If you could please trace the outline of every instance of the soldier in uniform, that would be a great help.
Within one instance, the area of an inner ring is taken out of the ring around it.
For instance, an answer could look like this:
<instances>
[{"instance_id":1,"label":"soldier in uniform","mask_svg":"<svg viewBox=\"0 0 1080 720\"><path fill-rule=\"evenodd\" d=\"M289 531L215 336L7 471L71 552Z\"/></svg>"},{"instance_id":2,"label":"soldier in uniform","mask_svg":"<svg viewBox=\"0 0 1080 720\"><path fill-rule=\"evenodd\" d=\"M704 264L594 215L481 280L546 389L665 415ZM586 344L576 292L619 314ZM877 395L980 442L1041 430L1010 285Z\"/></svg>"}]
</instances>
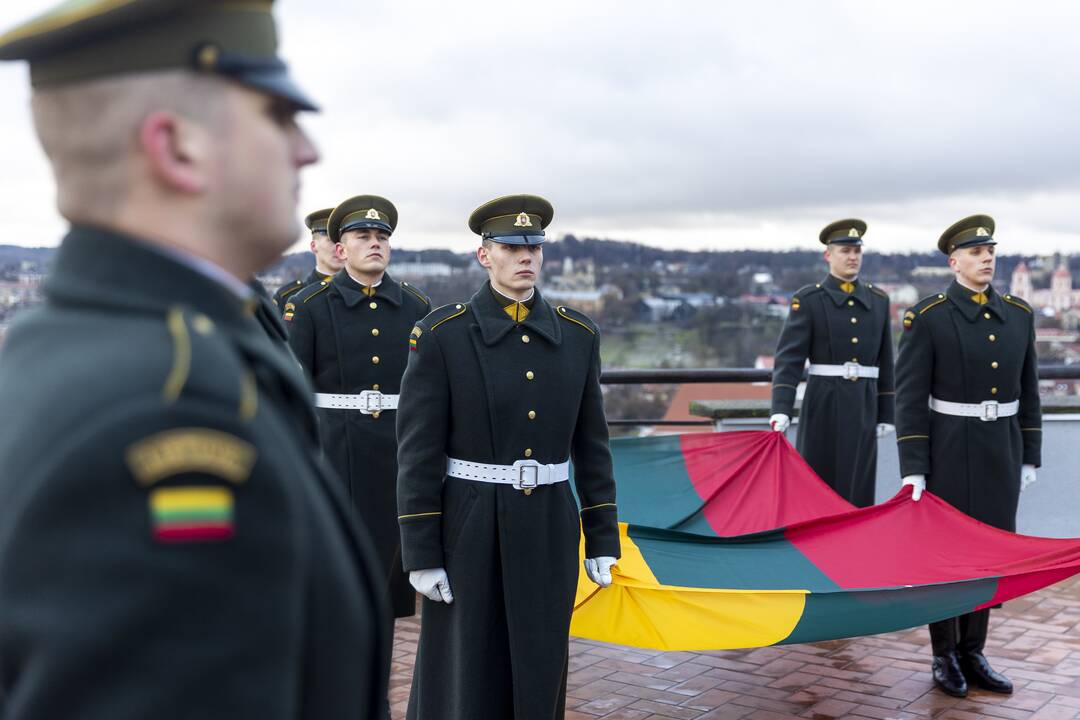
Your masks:
<instances>
[{"instance_id":1,"label":"soldier in uniform","mask_svg":"<svg viewBox=\"0 0 1080 720\"><path fill-rule=\"evenodd\" d=\"M328 237L327 224L332 208L311 212L305 219L305 224L311 234L309 247L315 258L315 266L307 277L291 281L278 288L273 297L273 303L280 315L284 313L286 304L290 297L304 288L328 280L343 268L343 262L337 251L335 242Z\"/></svg>"},{"instance_id":2,"label":"soldier in uniform","mask_svg":"<svg viewBox=\"0 0 1080 720\"><path fill-rule=\"evenodd\" d=\"M375 538L395 617L414 615L417 598L402 569L396 505L397 439L394 423L401 381L408 359L408 337L416 322L431 311L429 299L408 282L397 282L386 271L391 252L390 238L397 225L398 213L391 201L371 194L349 198L332 211L328 224L329 236L339 249L345 267L329 281L322 281L292 296L285 307L291 348L314 382L323 449L343 480L357 515Z\"/></svg>"},{"instance_id":3,"label":"soldier in uniform","mask_svg":"<svg viewBox=\"0 0 1080 720\"><path fill-rule=\"evenodd\" d=\"M975 215L955 223L939 238L938 247L947 257L956 278L945 291L925 298L905 313L897 367L898 390L897 425L899 457L904 486L910 484L916 501L925 488L976 519L1003 530L1014 531L1018 499L1022 487L1035 480L1041 460L1041 422L1033 310L1024 300L1012 295L998 293L991 284L995 267L994 220L987 215ZM989 609L930 624L934 682L948 694L964 697L970 683L995 692L1011 693L1010 680L992 669L983 654L989 619Z\"/></svg>"},{"instance_id":4,"label":"soldier in uniform","mask_svg":"<svg viewBox=\"0 0 1080 720\"><path fill-rule=\"evenodd\" d=\"M338 484L320 458L309 388L297 366L275 349L253 316L257 301L247 281L289 246L296 234L294 196L300 168L318 158L294 116L313 107L278 59L270 3L90 0L62 5L0 37L0 59L29 59L35 127L56 176L60 212L72 223L45 288L46 304L13 327L0 355L0 400L20 413L0 434L0 698L4 718L357 718L385 714L389 663L385 602L370 541L353 522Z\"/></svg>"},{"instance_id":5,"label":"soldier in uniform","mask_svg":"<svg viewBox=\"0 0 1080 720\"><path fill-rule=\"evenodd\" d=\"M476 256L490 277L468 303L455 303L437 309L415 326L398 414L399 456L398 502L404 566L414 586L426 597L408 717L417 720L553 720L564 715L569 623L577 584L580 534L584 529L585 570L595 583L608 586L619 549L615 491L601 391L598 328L588 317L569 308L549 305L535 287L542 266L544 230L553 216L552 204L535 195L515 195L490 201L473 212L468 226L483 239ZM571 458L580 510L567 483Z\"/></svg>"},{"instance_id":6,"label":"soldier in uniform","mask_svg":"<svg viewBox=\"0 0 1080 720\"><path fill-rule=\"evenodd\" d=\"M779 340L774 361L771 428L784 433L789 426L797 388L807 359L811 362L797 431L797 449L816 473L837 493L856 506L865 507L874 504L877 455L877 439L893 431L894 399L893 354L888 294L859 277L866 223L855 218L833 222L822 230L818 239L827 247L824 256L830 272L822 282L801 288L792 298L788 317Z\"/></svg>"}]
</instances>

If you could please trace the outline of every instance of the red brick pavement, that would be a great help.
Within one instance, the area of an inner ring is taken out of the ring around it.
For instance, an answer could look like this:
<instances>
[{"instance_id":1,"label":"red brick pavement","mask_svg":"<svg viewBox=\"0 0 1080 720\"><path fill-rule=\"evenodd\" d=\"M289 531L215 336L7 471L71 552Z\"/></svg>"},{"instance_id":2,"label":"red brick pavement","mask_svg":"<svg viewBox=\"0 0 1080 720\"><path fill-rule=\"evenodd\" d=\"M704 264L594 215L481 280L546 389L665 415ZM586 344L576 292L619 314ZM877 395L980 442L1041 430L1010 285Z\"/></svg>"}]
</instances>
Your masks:
<instances>
[{"instance_id":1,"label":"red brick pavement","mask_svg":"<svg viewBox=\"0 0 1080 720\"><path fill-rule=\"evenodd\" d=\"M880 719L936 718L945 719L1066 720L1080 717L1080 582L1080 577L1010 603L993 614L987 654L994 666L1009 675L1017 689L1011 697L974 690L964 701L934 691L929 671L929 640L926 628L848 640L750 650L663 653L571 639L566 719L573 720L781 720L789 718L873 718ZM415 618L398 621L390 696L394 719L404 718L420 621Z\"/></svg>"}]
</instances>

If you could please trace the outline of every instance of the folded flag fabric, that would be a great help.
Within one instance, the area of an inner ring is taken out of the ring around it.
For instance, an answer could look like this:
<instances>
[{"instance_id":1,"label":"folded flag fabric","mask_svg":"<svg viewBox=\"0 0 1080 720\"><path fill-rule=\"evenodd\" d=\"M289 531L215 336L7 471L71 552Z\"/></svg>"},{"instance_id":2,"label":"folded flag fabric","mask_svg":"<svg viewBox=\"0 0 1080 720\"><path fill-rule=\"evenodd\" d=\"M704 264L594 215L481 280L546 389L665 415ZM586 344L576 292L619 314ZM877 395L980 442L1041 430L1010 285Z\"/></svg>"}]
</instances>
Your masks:
<instances>
[{"instance_id":1,"label":"folded flag fabric","mask_svg":"<svg viewBox=\"0 0 1080 720\"><path fill-rule=\"evenodd\" d=\"M974 520L928 492L912 503L908 487L882 505L856 510L818 478L779 432L735 432L624 439L613 441L623 551L611 587L601 590L582 573L570 632L578 637L659 650L731 649L824 640L886 632L928 623L1001 603L1080 573L1080 540L1038 538L1001 531Z\"/></svg>"}]
</instances>

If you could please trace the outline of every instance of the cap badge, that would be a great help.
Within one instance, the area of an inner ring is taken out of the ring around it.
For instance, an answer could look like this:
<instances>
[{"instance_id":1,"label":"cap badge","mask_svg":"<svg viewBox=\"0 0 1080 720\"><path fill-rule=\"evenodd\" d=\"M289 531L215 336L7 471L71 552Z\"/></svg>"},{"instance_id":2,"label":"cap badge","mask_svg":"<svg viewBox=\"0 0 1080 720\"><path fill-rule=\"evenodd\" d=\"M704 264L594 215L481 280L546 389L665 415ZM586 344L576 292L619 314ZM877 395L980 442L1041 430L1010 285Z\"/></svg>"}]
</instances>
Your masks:
<instances>
[{"instance_id":1,"label":"cap badge","mask_svg":"<svg viewBox=\"0 0 1080 720\"><path fill-rule=\"evenodd\" d=\"M514 227L532 227L532 223L530 218L528 214L523 212L517 216Z\"/></svg>"},{"instance_id":2,"label":"cap badge","mask_svg":"<svg viewBox=\"0 0 1080 720\"><path fill-rule=\"evenodd\" d=\"M851 237L858 238L859 236L858 230L854 228L850 228L848 232L848 237Z\"/></svg>"},{"instance_id":3,"label":"cap badge","mask_svg":"<svg viewBox=\"0 0 1080 720\"><path fill-rule=\"evenodd\" d=\"M978 227L976 230L976 236L981 237L988 237L990 234L986 228L982 227Z\"/></svg>"},{"instance_id":4,"label":"cap badge","mask_svg":"<svg viewBox=\"0 0 1080 720\"><path fill-rule=\"evenodd\" d=\"M373 208L368 210L365 216L365 219L378 220L380 219L380 215L376 209Z\"/></svg>"}]
</instances>

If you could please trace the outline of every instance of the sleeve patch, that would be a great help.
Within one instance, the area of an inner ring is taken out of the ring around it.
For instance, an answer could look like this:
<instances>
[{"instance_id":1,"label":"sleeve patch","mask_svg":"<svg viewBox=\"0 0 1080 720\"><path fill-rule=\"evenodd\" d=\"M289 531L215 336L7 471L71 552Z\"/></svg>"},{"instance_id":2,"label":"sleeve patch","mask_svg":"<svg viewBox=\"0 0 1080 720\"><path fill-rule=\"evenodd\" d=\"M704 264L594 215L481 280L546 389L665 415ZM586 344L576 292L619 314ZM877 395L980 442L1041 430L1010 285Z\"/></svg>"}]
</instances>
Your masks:
<instances>
[{"instance_id":1,"label":"sleeve patch","mask_svg":"<svg viewBox=\"0 0 1080 720\"><path fill-rule=\"evenodd\" d=\"M294 314L295 310L295 306L291 301L285 304L283 319L287 321L292 321Z\"/></svg>"},{"instance_id":2,"label":"sleeve patch","mask_svg":"<svg viewBox=\"0 0 1080 720\"><path fill-rule=\"evenodd\" d=\"M226 540L233 536L233 495L230 488L218 486L159 487L151 492L149 498L150 517L154 540L166 543L175 543Z\"/></svg>"},{"instance_id":3,"label":"sleeve patch","mask_svg":"<svg viewBox=\"0 0 1080 720\"><path fill-rule=\"evenodd\" d=\"M228 433L206 428L182 428L158 433L137 442L127 448L125 458L138 484L145 486L151 486L166 478L185 473L201 473L218 477L234 484L244 483L250 476L257 457L255 446Z\"/></svg>"}]
</instances>

